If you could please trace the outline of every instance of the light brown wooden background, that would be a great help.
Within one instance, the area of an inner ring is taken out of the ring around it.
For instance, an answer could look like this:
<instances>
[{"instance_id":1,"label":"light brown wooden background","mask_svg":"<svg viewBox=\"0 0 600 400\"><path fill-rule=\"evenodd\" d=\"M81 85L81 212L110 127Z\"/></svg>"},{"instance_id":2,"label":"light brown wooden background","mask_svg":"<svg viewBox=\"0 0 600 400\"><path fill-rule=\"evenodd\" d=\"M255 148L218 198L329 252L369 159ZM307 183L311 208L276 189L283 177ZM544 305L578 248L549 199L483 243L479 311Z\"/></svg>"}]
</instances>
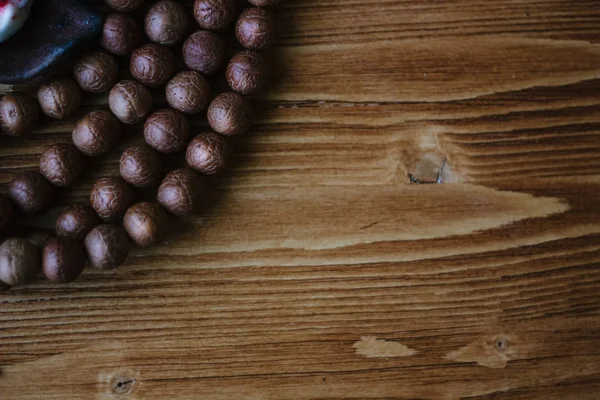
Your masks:
<instances>
[{"instance_id":1,"label":"light brown wooden background","mask_svg":"<svg viewBox=\"0 0 600 400\"><path fill-rule=\"evenodd\" d=\"M212 183L214 205L201 217L178 221L166 245L147 251L134 251L127 265L113 272L86 271L78 282L65 286L41 282L0 294L0 398L7 399L440 399L599 399L600 391L600 1L585 0L286 0L279 10L280 41L272 53L279 76L273 89L255 102L260 119L250 135L236 143L238 164L222 181ZM23 166L33 167L47 144L68 140L75 119L52 123L25 140L0 139L0 180L4 185ZM115 174L119 150L92 166L84 184L58 201L84 200L93 179L107 173ZM444 184L410 184L409 174L424 182L432 181L445 158ZM141 139L135 130L121 148Z\"/></svg>"}]
</instances>

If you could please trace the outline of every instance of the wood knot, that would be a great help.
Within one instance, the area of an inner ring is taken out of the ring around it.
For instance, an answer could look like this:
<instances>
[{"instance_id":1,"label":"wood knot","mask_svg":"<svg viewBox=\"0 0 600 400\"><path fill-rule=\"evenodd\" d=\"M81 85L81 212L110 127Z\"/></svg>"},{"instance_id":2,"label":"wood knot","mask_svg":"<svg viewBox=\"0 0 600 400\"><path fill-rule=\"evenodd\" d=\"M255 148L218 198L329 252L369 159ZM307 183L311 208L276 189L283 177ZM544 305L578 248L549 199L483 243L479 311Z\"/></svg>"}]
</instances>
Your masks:
<instances>
[{"instance_id":1,"label":"wood knot","mask_svg":"<svg viewBox=\"0 0 600 400\"><path fill-rule=\"evenodd\" d=\"M494 335L480 338L459 349L452 351L445 356L446 359L459 362L475 362L482 366L490 368L505 368L510 360L515 357L516 349L514 337L509 340L508 335Z\"/></svg>"},{"instance_id":2,"label":"wood knot","mask_svg":"<svg viewBox=\"0 0 600 400\"><path fill-rule=\"evenodd\" d=\"M501 353L505 353L509 351L509 342L505 338L499 337L500 338L496 338L494 345L496 350Z\"/></svg>"},{"instance_id":3,"label":"wood knot","mask_svg":"<svg viewBox=\"0 0 600 400\"><path fill-rule=\"evenodd\" d=\"M110 387L110 391L114 394L121 395L128 395L132 393L136 390L137 386L138 379L134 377L130 374L122 373L117 373L110 379L109 383Z\"/></svg>"},{"instance_id":4,"label":"wood knot","mask_svg":"<svg viewBox=\"0 0 600 400\"><path fill-rule=\"evenodd\" d=\"M457 180L452 167L447 159L437 153L426 153L424 157L416 162L413 172L409 172L408 175L409 182L415 184L438 184L456 182Z\"/></svg>"}]
</instances>

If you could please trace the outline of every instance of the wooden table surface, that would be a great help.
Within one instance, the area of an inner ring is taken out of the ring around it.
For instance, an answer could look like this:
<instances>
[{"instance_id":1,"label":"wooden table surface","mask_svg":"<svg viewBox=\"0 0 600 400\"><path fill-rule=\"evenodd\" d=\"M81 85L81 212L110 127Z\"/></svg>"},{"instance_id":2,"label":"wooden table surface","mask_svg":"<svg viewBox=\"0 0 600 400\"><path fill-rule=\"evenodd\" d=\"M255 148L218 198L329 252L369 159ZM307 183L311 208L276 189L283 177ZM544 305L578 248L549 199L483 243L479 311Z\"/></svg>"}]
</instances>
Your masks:
<instances>
[{"instance_id":1,"label":"wooden table surface","mask_svg":"<svg viewBox=\"0 0 600 400\"><path fill-rule=\"evenodd\" d=\"M412 399L600 399L600 0L286 0L278 11L281 38L271 54L279 73L272 89L254 101L259 120L249 135L235 142L238 162L227 176L210 182L212 197L203 216L176 221L167 243L151 250L134 250L127 264L114 272L87 270L77 282L64 286L41 282L0 294L0 399L14 399ZM68 142L74 121L106 99L96 98L69 121L49 123L33 135L19 140L0 138L0 182L4 187L16 171L37 165L40 153L51 143ZM119 149L91 167L81 187L60 194L57 204L84 200L95 178L116 173L120 150L142 139L135 128ZM199 118L193 125L199 133L207 124Z\"/></svg>"}]
</instances>

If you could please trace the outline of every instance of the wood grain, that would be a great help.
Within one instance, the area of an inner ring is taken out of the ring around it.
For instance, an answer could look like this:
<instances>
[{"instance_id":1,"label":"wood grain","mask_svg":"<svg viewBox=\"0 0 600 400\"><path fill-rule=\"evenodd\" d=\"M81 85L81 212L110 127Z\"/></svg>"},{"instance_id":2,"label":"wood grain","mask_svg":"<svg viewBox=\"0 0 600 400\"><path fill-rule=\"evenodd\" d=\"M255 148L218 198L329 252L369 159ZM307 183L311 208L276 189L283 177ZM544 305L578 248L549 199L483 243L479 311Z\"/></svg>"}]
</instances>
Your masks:
<instances>
[{"instance_id":1,"label":"wood grain","mask_svg":"<svg viewBox=\"0 0 600 400\"><path fill-rule=\"evenodd\" d=\"M8 399L418 399L599 399L600 391L600 139L600 2L569 0L450 0L446 1L362 0L287 0L279 8L280 40L270 55L278 67L273 89L254 100L258 120L250 135L235 141L236 164L224 178L209 181L212 196L202 216L175 221L167 243L151 250L135 250L126 266L111 272L87 270L76 283L60 286L42 281L0 294L0 399ZM106 107L105 97L89 98L79 114L66 122L49 122L32 136L16 140L0 136L0 185L4 187L17 170L35 168L42 150L51 143L68 142L75 120L94 107ZM99 176L116 174L120 150L143 140L139 128L132 128L123 144L105 159L93 161L81 186L58 194L56 204L85 200L92 182ZM182 164L176 156L164 159L169 168ZM206 120L193 120L194 130L206 130ZM36 225L52 226L52 212Z\"/></svg>"}]
</instances>

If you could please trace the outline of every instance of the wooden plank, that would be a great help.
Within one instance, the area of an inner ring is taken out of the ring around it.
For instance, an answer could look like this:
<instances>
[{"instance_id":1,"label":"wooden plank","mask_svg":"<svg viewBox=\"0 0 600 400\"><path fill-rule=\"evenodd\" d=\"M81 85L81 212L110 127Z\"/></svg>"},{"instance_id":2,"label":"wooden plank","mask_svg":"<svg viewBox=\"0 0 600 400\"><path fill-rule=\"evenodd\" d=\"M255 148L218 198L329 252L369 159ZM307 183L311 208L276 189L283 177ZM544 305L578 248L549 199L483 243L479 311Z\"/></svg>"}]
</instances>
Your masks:
<instances>
[{"instance_id":1,"label":"wooden plank","mask_svg":"<svg viewBox=\"0 0 600 400\"><path fill-rule=\"evenodd\" d=\"M523 37L580 40L591 42L598 42L600 16L595 1L575 0L544 0L540 1L518 0L499 0L492 2L481 0L450 0L441 2L430 0L415 1L379 0L368 2L357 0L342 2L335 0L305 0L287 4L281 11L281 42L286 45L301 46L320 44L372 43L392 39L409 39L446 38L460 39L491 35L500 37L518 35Z\"/></svg>"},{"instance_id":2,"label":"wooden plank","mask_svg":"<svg viewBox=\"0 0 600 400\"><path fill-rule=\"evenodd\" d=\"M127 266L111 272L87 270L77 282L61 286L41 281L0 294L0 399L325 399L597 399L600 388L600 221L599 74L600 2L564 0L432 1L376 0L288 0L279 8L280 40L270 55L279 68L273 89L256 99L257 122L251 134L234 142L238 158L227 176L209 181L210 197L202 216L174 220L170 238L159 248L133 251ZM0 189L18 169L35 168L42 150L52 143L69 141L74 122L91 108L106 107L106 97L90 98L76 116L64 122L48 122L30 138L0 138ZM93 180L102 175L116 175L119 155L126 146L143 141L139 127L133 127L119 148L102 160L89 160L89 171L80 187L57 193L56 205L85 201ZM167 168L184 165L180 155L164 158ZM42 220L23 223L52 227L52 212ZM193 120L194 131L206 130L206 120ZM410 184L435 181L441 172L445 184ZM152 199L152 191L138 194ZM158 94L157 107L165 106Z\"/></svg>"},{"instance_id":3,"label":"wooden plank","mask_svg":"<svg viewBox=\"0 0 600 400\"><path fill-rule=\"evenodd\" d=\"M598 63L600 59L600 46L583 41L564 41L545 39L531 39L520 36L512 37L499 37L490 35L473 38L452 39L448 38L438 38L378 41L367 46L357 43L283 48L281 52L282 77L278 83L280 90L273 92L270 98L278 99L307 100L414 102L421 101L446 101L466 99L495 93L520 90L537 86L558 86L598 78L600 74ZM339 81L351 82L340 87Z\"/></svg>"}]
</instances>

